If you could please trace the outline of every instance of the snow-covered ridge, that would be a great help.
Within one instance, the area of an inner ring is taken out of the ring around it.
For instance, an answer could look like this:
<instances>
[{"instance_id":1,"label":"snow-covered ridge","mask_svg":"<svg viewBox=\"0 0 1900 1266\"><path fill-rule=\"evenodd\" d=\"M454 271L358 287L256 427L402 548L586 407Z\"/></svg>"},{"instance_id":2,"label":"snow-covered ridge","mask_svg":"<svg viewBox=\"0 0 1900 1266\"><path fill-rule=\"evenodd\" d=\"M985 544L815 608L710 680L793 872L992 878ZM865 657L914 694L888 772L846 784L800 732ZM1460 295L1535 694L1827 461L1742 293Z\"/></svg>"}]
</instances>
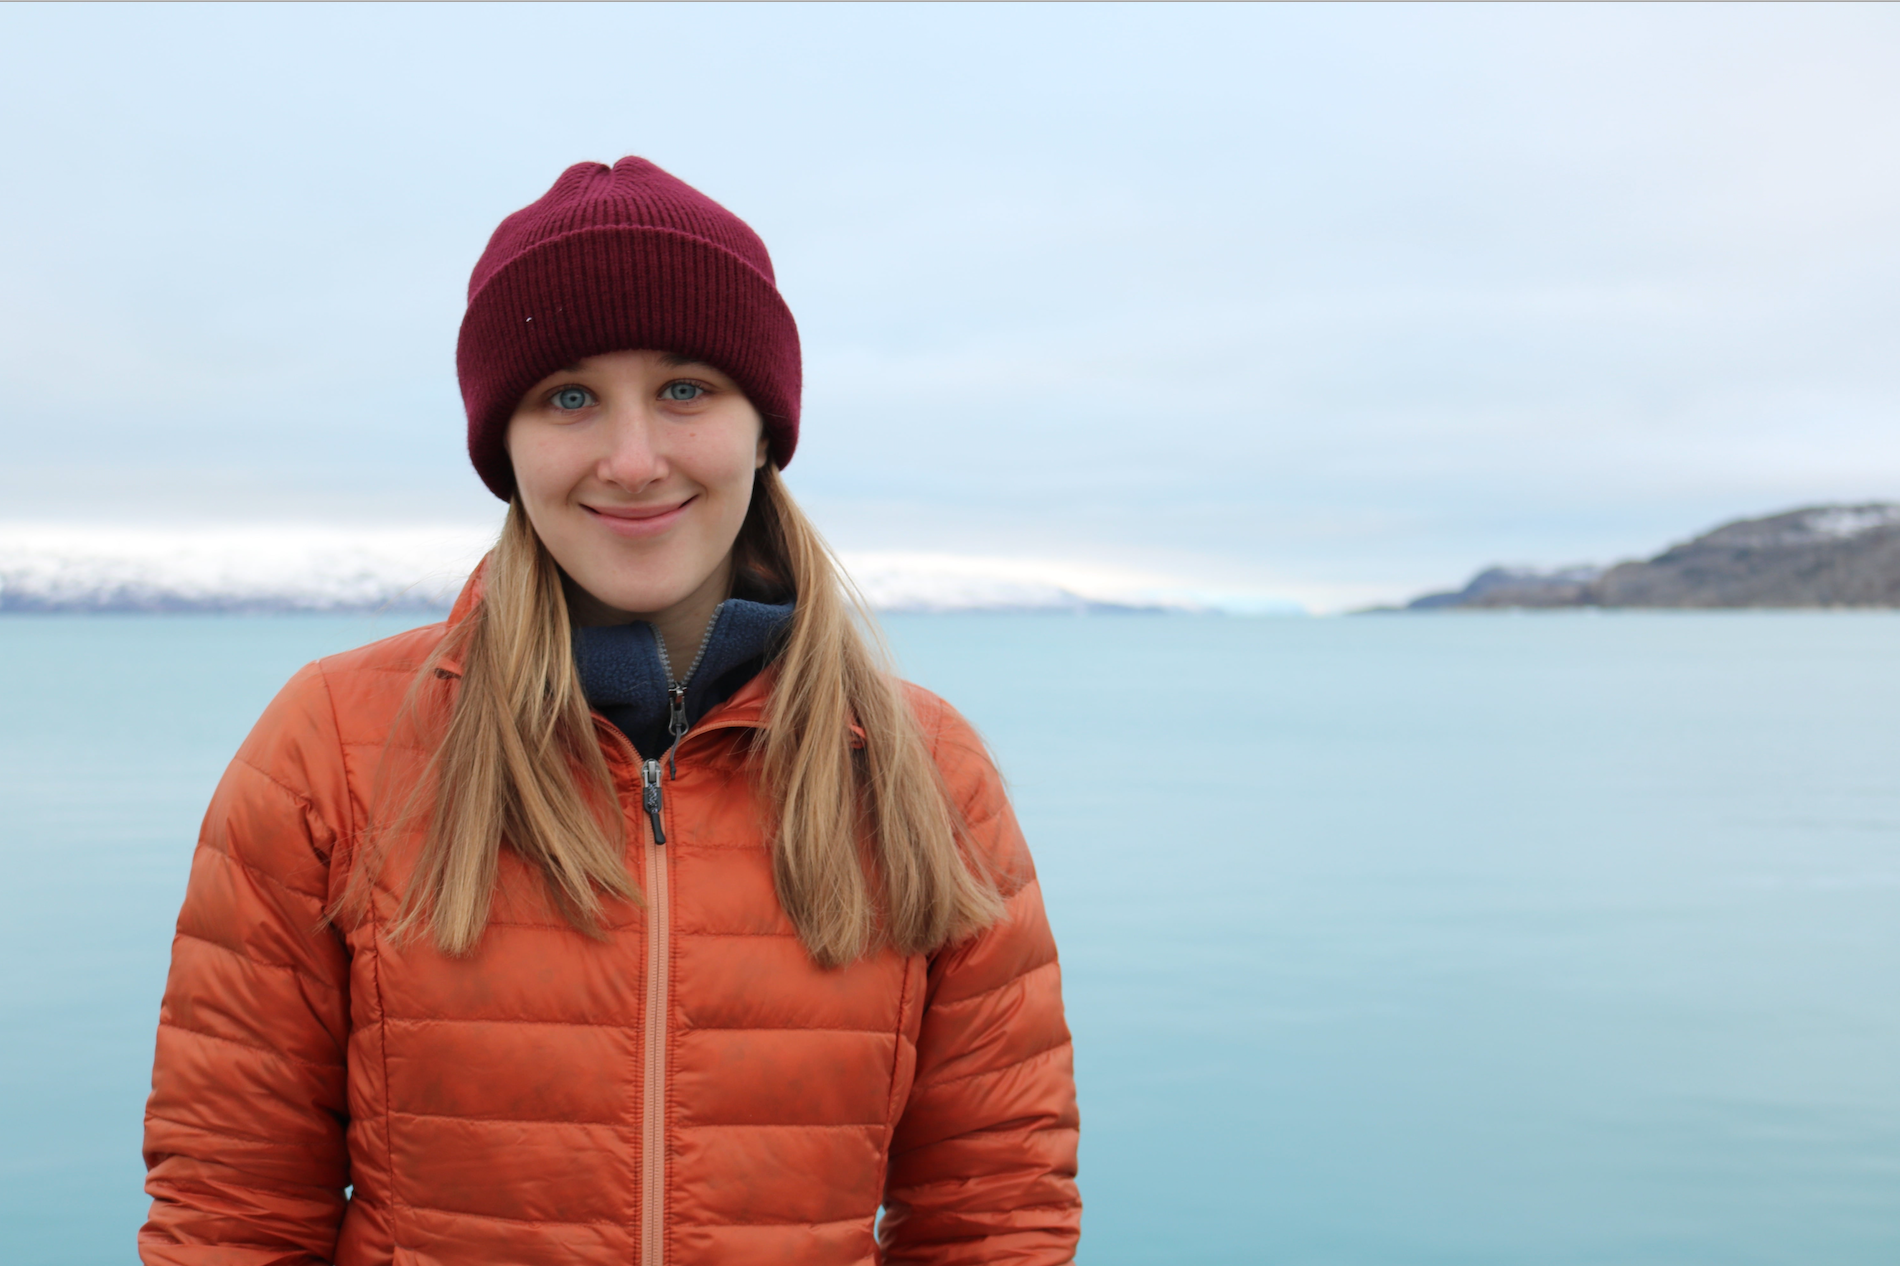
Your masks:
<instances>
[{"instance_id":1,"label":"snow-covered ridge","mask_svg":"<svg viewBox=\"0 0 1900 1266\"><path fill-rule=\"evenodd\" d=\"M1803 521L1803 526L1809 535L1830 539L1845 539L1876 529L1900 523L1900 505L1886 504L1875 504L1863 506L1826 508L1808 512Z\"/></svg>"},{"instance_id":2,"label":"snow-covered ridge","mask_svg":"<svg viewBox=\"0 0 1900 1266\"><path fill-rule=\"evenodd\" d=\"M370 530L292 525L138 528L40 524L0 524L0 611L97 611L434 610L451 602L463 579L493 541L493 529L473 526L387 527Z\"/></svg>"},{"instance_id":3,"label":"snow-covered ridge","mask_svg":"<svg viewBox=\"0 0 1900 1266\"><path fill-rule=\"evenodd\" d=\"M359 528L276 524L141 528L0 522L0 612L175 612L442 610L452 601L466 576L494 539L493 527L452 525ZM1072 562L904 552L846 552L842 559L870 604L891 611L1044 610L1295 611L1295 606L1251 594L1211 592L1148 573Z\"/></svg>"},{"instance_id":4,"label":"snow-covered ridge","mask_svg":"<svg viewBox=\"0 0 1900 1266\"><path fill-rule=\"evenodd\" d=\"M1763 518L1724 525L1694 542L1753 549L1776 549L1850 540L1867 533L1900 525L1900 503L1866 503L1862 504L1811 507Z\"/></svg>"}]
</instances>

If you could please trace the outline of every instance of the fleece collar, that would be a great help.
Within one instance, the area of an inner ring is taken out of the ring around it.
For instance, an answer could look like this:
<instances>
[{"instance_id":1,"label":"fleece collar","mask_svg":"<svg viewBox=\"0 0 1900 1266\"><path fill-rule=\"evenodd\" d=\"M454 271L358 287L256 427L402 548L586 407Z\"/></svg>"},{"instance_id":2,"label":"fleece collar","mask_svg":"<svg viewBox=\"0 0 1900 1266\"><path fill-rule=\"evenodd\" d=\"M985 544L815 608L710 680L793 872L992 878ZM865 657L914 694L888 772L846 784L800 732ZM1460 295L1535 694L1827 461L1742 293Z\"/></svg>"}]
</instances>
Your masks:
<instances>
[{"instance_id":1,"label":"fleece collar","mask_svg":"<svg viewBox=\"0 0 1900 1266\"><path fill-rule=\"evenodd\" d=\"M646 622L574 630L574 652L583 690L589 704L620 728L643 756L655 759L671 745L669 679L656 630ZM689 728L753 679L776 652L794 611L793 603L772 604L729 598L716 609L695 664L673 664L674 673L684 676L686 720Z\"/></svg>"}]
</instances>

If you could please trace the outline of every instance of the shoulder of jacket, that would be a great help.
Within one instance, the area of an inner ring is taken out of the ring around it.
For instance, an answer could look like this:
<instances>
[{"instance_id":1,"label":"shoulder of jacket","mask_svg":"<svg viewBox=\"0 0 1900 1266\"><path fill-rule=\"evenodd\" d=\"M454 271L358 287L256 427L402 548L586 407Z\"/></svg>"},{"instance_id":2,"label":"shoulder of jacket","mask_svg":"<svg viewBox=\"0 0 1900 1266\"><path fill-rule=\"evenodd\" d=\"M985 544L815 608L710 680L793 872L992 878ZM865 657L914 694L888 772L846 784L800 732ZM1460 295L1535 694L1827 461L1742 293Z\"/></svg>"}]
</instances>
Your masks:
<instances>
[{"instance_id":1,"label":"shoulder of jacket","mask_svg":"<svg viewBox=\"0 0 1900 1266\"><path fill-rule=\"evenodd\" d=\"M972 767L970 772L993 771L994 765L988 747L974 726L952 705L932 691L908 681L900 681L900 686L915 717L924 740L946 777L953 777L956 771Z\"/></svg>"},{"instance_id":2,"label":"shoulder of jacket","mask_svg":"<svg viewBox=\"0 0 1900 1266\"><path fill-rule=\"evenodd\" d=\"M437 622L350 650L324 657L312 665L330 702L340 742L347 746L379 747L389 738L392 725L417 676L446 635L446 625Z\"/></svg>"},{"instance_id":3,"label":"shoulder of jacket","mask_svg":"<svg viewBox=\"0 0 1900 1266\"><path fill-rule=\"evenodd\" d=\"M924 742L950 792L970 817L988 817L1007 801L1001 776L989 746L966 716L941 697L912 682L901 682Z\"/></svg>"},{"instance_id":4,"label":"shoulder of jacket","mask_svg":"<svg viewBox=\"0 0 1900 1266\"><path fill-rule=\"evenodd\" d=\"M988 746L973 724L948 702L927 689L908 682L902 683L927 745L963 821L966 841L980 853L1007 896L1034 877L1033 862L1017 825L1005 781Z\"/></svg>"},{"instance_id":5,"label":"shoulder of jacket","mask_svg":"<svg viewBox=\"0 0 1900 1266\"><path fill-rule=\"evenodd\" d=\"M414 628L316 661L314 666L332 679L354 675L401 678L403 687L440 644L447 631L446 623L438 622Z\"/></svg>"},{"instance_id":6,"label":"shoulder of jacket","mask_svg":"<svg viewBox=\"0 0 1900 1266\"><path fill-rule=\"evenodd\" d=\"M351 756L381 748L414 678L444 633L442 624L427 626L307 664L294 674L268 705L237 752L236 759L288 795L297 798L338 837L347 836L355 826L351 782L364 762Z\"/></svg>"}]
</instances>

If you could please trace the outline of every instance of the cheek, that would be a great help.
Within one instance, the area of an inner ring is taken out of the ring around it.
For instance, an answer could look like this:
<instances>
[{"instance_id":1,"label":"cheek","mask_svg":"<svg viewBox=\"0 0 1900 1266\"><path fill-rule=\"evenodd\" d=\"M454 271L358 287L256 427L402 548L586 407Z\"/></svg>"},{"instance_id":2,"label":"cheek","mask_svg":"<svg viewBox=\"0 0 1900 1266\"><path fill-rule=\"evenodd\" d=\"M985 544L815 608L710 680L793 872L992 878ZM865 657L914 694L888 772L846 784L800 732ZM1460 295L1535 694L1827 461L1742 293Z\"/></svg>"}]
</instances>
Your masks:
<instances>
[{"instance_id":1,"label":"cheek","mask_svg":"<svg viewBox=\"0 0 1900 1266\"><path fill-rule=\"evenodd\" d=\"M557 435L550 435L543 427L512 427L508 436L508 449L518 488L527 501L541 501L560 496L573 481L572 467L576 464Z\"/></svg>"},{"instance_id":2,"label":"cheek","mask_svg":"<svg viewBox=\"0 0 1900 1266\"><path fill-rule=\"evenodd\" d=\"M695 438L690 459L693 478L704 487L725 495L748 494L755 474L755 457L756 443L744 431L736 435L730 431L703 433Z\"/></svg>"}]
</instances>

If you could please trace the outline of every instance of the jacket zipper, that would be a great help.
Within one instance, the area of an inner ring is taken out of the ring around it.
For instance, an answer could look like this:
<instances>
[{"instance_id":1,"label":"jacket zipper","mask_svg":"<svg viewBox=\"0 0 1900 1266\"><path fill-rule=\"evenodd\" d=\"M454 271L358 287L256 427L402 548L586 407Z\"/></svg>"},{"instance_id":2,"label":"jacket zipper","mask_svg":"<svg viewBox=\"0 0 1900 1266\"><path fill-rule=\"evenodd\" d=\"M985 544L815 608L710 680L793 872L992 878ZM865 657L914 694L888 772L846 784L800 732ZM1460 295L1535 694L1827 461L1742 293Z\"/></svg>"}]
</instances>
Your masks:
<instances>
[{"instance_id":1,"label":"jacket zipper","mask_svg":"<svg viewBox=\"0 0 1900 1266\"><path fill-rule=\"evenodd\" d=\"M667 679L667 690L669 702L668 732L671 738L667 753L669 777L677 778L676 753L679 743L689 728L685 703L687 687L705 657L723 602L712 611L694 658L683 677L676 681L663 638L654 633L660 660Z\"/></svg>"},{"instance_id":2,"label":"jacket zipper","mask_svg":"<svg viewBox=\"0 0 1900 1266\"><path fill-rule=\"evenodd\" d=\"M670 1024L670 910L661 763L649 758L641 765L641 804L650 826L651 842L646 850L647 942L646 1020L643 1037L644 1088L642 1097L641 1180L641 1266L661 1266L665 1258L666 1134L665 1126L667 1037ZM685 676L676 681L663 639L655 629L658 652L668 683L670 745L667 752L668 776L677 779L676 752L689 727L685 705L686 689L705 656L719 613L716 606Z\"/></svg>"},{"instance_id":3,"label":"jacket zipper","mask_svg":"<svg viewBox=\"0 0 1900 1266\"><path fill-rule=\"evenodd\" d=\"M662 822L663 802L660 762L649 758L642 765L642 805L651 826L651 841L645 851L647 910L647 990L643 1045L644 1083L642 1099L641 1174L641 1266L660 1266L665 1256L664 1218L666 1186L666 1063L670 1010L670 910L665 835Z\"/></svg>"}]
</instances>

